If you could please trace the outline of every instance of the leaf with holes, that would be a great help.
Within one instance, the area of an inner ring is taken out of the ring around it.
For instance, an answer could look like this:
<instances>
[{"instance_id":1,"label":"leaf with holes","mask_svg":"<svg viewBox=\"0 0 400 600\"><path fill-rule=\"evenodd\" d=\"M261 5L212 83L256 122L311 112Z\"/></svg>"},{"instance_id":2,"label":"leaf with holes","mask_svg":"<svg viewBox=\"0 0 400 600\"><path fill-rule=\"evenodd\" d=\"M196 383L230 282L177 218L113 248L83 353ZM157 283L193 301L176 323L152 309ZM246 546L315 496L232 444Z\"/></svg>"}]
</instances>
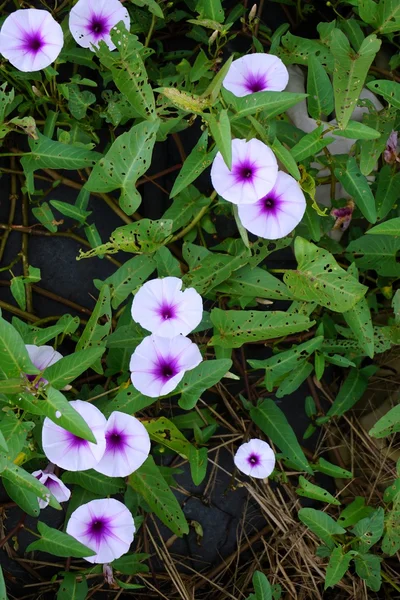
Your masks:
<instances>
[{"instance_id":1,"label":"leaf with holes","mask_svg":"<svg viewBox=\"0 0 400 600\"><path fill-rule=\"evenodd\" d=\"M363 119L363 123L377 131L382 135L379 138L370 140L363 140L359 142L360 146L360 169L362 174L366 176L373 171L380 156L385 149L388 138L395 125L396 111L392 108L387 108L377 113L372 111L364 115Z\"/></svg>"},{"instance_id":2,"label":"leaf with holes","mask_svg":"<svg viewBox=\"0 0 400 600\"><path fill-rule=\"evenodd\" d=\"M384 235L377 235L367 236L365 235L351 242L348 246L346 252L349 259L354 260L357 266L363 271L374 270L380 275L387 277L400 277L400 265L397 261L397 255L400 249L400 238Z\"/></svg>"},{"instance_id":3,"label":"leaf with holes","mask_svg":"<svg viewBox=\"0 0 400 600\"><path fill-rule=\"evenodd\" d=\"M208 206L210 203L210 199L204 196L193 186L189 185L176 195L171 206L164 213L163 218L174 221L172 231L174 232L184 226L204 207Z\"/></svg>"},{"instance_id":4,"label":"leaf with holes","mask_svg":"<svg viewBox=\"0 0 400 600\"><path fill-rule=\"evenodd\" d=\"M108 285L104 284L101 289L98 299L91 316L88 321L82 333L76 346L76 351L95 346L103 346L103 339L109 334L111 326L111 320L110 289ZM103 373L100 359L98 359L92 364L92 368L98 373Z\"/></svg>"},{"instance_id":5,"label":"leaf with holes","mask_svg":"<svg viewBox=\"0 0 400 600\"><path fill-rule=\"evenodd\" d=\"M288 270L284 276L284 281L294 298L311 302L315 302L336 312L342 312L351 309L365 294L368 289L340 267L337 263L332 254L300 237L296 237L294 247L296 257L298 264L297 270Z\"/></svg>"},{"instance_id":6,"label":"leaf with holes","mask_svg":"<svg viewBox=\"0 0 400 600\"><path fill-rule=\"evenodd\" d=\"M243 297L250 297L267 299L290 300L292 297L285 285L281 281L264 269L256 267L252 269L250 265L246 265L236 271L223 283L214 288L214 292L219 292L230 296Z\"/></svg>"},{"instance_id":7,"label":"leaf with holes","mask_svg":"<svg viewBox=\"0 0 400 600\"><path fill-rule=\"evenodd\" d=\"M367 220L371 223L375 223L377 218L375 200L370 187L366 178L360 171L354 158L350 156L344 168L339 168L334 171L335 175L349 195L353 198L357 206Z\"/></svg>"},{"instance_id":8,"label":"leaf with holes","mask_svg":"<svg viewBox=\"0 0 400 600\"><path fill-rule=\"evenodd\" d=\"M374 355L374 332L370 308L369 307L366 298L364 297L357 302L352 309L343 313L343 316L347 324L352 331L360 346L364 348L367 355L372 359ZM353 262L348 269L348 273L358 279L358 270Z\"/></svg>"},{"instance_id":9,"label":"leaf with holes","mask_svg":"<svg viewBox=\"0 0 400 600\"><path fill-rule=\"evenodd\" d=\"M136 492L140 494L151 509L169 529L179 537L189 533L189 527L184 514L176 498L167 484L153 459L150 455L140 468L129 477L128 483Z\"/></svg>"},{"instance_id":10,"label":"leaf with holes","mask_svg":"<svg viewBox=\"0 0 400 600\"><path fill-rule=\"evenodd\" d=\"M182 381L174 392L174 394L182 393L179 400L179 406L187 411L194 408L202 393L219 382L229 370L232 365L232 361L228 359L219 359L217 360L210 360L204 361L199 365L186 373Z\"/></svg>"},{"instance_id":11,"label":"leaf with holes","mask_svg":"<svg viewBox=\"0 0 400 600\"><path fill-rule=\"evenodd\" d=\"M369 432L369 436L370 435L375 438L380 438L387 437L391 435L400 431L400 405L397 405L392 408L382 417L381 417Z\"/></svg>"},{"instance_id":12,"label":"leaf with holes","mask_svg":"<svg viewBox=\"0 0 400 600\"><path fill-rule=\"evenodd\" d=\"M357 575L361 578L365 580L366 584L371 590L376 592L380 590L381 584L381 564L382 558L368 553L369 554L358 554L354 559L354 564Z\"/></svg>"},{"instance_id":13,"label":"leaf with holes","mask_svg":"<svg viewBox=\"0 0 400 600\"><path fill-rule=\"evenodd\" d=\"M285 92L267 91L259 92L242 97L238 97L231 93L227 89L223 88L222 95L224 99L233 109L235 116L231 119L231 123L245 116L253 115L262 111L262 114L265 119L270 119L285 112L289 108L297 104L306 98L308 94Z\"/></svg>"},{"instance_id":14,"label":"leaf with holes","mask_svg":"<svg viewBox=\"0 0 400 600\"><path fill-rule=\"evenodd\" d=\"M279 57L287 64L299 64L307 67L310 57L315 57L323 67L325 67L328 72L333 72L334 60L331 52L325 44L317 40L303 38L293 35L288 31L281 39L282 46L279 50Z\"/></svg>"},{"instance_id":15,"label":"leaf with holes","mask_svg":"<svg viewBox=\"0 0 400 600\"><path fill-rule=\"evenodd\" d=\"M393 174L393 170L389 165L385 165L380 171L378 177L378 183L376 193L375 195L378 220L381 220L385 218L394 206L400 196L400 173Z\"/></svg>"},{"instance_id":16,"label":"leaf with holes","mask_svg":"<svg viewBox=\"0 0 400 600\"><path fill-rule=\"evenodd\" d=\"M307 92L309 95L307 101L308 111L312 118L317 120L321 120L323 116L330 115L334 108L334 95L331 81L326 71L318 59L313 55L311 55L308 62L307 87Z\"/></svg>"},{"instance_id":17,"label":"leaf with holes","mask_svg":"<svg viewBox=\"0 0 400 600\"><path fill-rule=\"evenodd\" d=\"M351 531L358 539L353 542L353 546L362 553L368 552L373 545L382 537L384 529L384 519L385 515L382 507L378 507L372 515L359 521Z\"/></svg>"},{"instance_id":18,"label":"leaf with holes","mask_svg":"<svg viewBox=\"0 0 400 600\"><path fill-rule=\"evenodd\" d=\"M89 192L110 192L117 189L121 191L119 202L125 213L130 215L137 209L141 201L141 197L135 186L138 179L146 172L150 165L153 149L156 139L156 135L160 122L156 120L151 122L142 122L132 127L129 131L122 134L116 139L107 153L97 164L93 170L85 186Z\"/></svg>"}]
</instances>

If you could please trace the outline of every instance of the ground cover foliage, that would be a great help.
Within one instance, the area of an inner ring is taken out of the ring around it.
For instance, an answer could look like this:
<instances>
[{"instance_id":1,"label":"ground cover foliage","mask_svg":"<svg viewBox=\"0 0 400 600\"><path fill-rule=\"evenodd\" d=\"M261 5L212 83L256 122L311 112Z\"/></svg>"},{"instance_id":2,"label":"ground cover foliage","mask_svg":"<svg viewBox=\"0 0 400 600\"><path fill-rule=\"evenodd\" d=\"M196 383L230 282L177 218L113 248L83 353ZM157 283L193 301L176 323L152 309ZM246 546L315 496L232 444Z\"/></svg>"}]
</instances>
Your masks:
<instances>
[{"instance_id":1,"label":"ground cover foliage","mask_svg":"<svg viewBox=\"0 0 400 600\"><path fill-rule=\"evenodd\" d=\"M400 548L400 415L398 399L400 324L400 215L400 154L397 141L400 113L399 4L394 0L345 0L325 3L297 0L252 3L215 0L126 0L123 5L130 17L117 22L107 42L83 48L68 22L74 2L13 2L1 4L2 22L17 9L45 9L62 28L63 44L54 62L34 72L14 66L3 55L0 61L0 171L11 191L0 199L8 217L0 225L1 288L11 296L0 302L0 473L8 500L1 505L0 548L34 579L20 587L6 565L0 578L0 598L169 598L242 598L248 600L288 598L397 598L400 591L398 560ZM147 281L175 277L202 297L203 315L187 334L201 356L165 394L136 383L134 358L150 332L131 310L132 300ZM209 169L217 160L235 168L234 140L259 141L274 153L280 172L290 175L304 202L304 214L286 236L258 237L246 225L246 206L218 193ZM96 441L89 419L69 402L78 400L91 405L108 420L119 414L137 417L152 443L151 453L128 474L111 476L90 467L79 470L58 465L54 473L73 494L62 508L49 486L31 473L46 469L48 452L42 434L50 420L86 444ZM212 565L183 555L180 539L193 536L201 549L204 533L200 517L186 509L187 500L196 496L207 502L219 477L226 477L225 497L239 492L244 497L235 550ZM134 520L135 538L122 556L100 564L88 564L93 549L65 531L73 513L88 502L111 498L123 503ZM40 285L44 275L29 249L32 238L76 242L76 261L69 265L71 271L88 260L98 265L88 308ZM289 84L280 91L265 90L237 96L223 85L235 59L265 53L278 57L289 70ZM276 468L267 480L248 477L235 467L233 457L239 446L253 437L267 440L276 454ZM39 369L28 347L51 345L63 357ZM161 213L147 218L150 194L142 200L144 184L165 194ZM152 160L158 147L167 155L174 145L181 161L160 171ZM119 223L106 237L95 207L103 204ZM34 306L44 296L58 303L58 311L38 317ZM16 235L21 249L8 260L7 248ZM272 27L267 11L277 10L282 23ZM7 523L8 509L20 507L15 524ZM28 531L31 537L21 554L18 540ZM55 199L60 188L69 189L68 201ZM45 519L57 509L62 518L56 523ZM190 132L192 143L188 150L181 141Z\"/></svg>"}]
</instances>

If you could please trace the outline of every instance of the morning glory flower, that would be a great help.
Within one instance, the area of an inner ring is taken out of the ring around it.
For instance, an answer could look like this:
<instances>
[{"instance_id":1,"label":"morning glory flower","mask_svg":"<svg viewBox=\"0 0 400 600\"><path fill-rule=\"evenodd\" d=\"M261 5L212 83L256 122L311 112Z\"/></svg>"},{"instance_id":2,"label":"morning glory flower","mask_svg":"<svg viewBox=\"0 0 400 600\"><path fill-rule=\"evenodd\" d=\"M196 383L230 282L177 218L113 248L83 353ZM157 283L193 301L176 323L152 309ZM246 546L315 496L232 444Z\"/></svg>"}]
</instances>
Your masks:
<instances>
[{"instance_id":1,"label":"morning glory flower","mask_svg":"<svg viewBox=\"0 0 400 600\"><path fill-rule=\"evenodd\" d=\"M39 346L27 344L25 347L28 353L30 359L34 366L40 370L40 371L44 371L45 369L58 361L64 357L52 347L44 345L45 346ZM31 382L32 382L36 379L37 375L29 375L25 374L26 378ZM45 379L41 377L38 381L37 386L41 383L47 384L49 382Z\"/></svg>"},{"instance_id":2,"label":"morning glory flower","mask_svg":"<svg viewBox=\"0 0 400 600\"><path fill-rule=\"evenodd\" d=\"M219 151L215 157L211 169L211 181L216 192L226 200L238 205L254 203L270 191L275 183L278 172L278 165L274 154L270 148L262 142L256 139L248 141L241 139L233 139L232 144L232 167L230 171Z\"/></svg>"},{"instance_id":3,"label":"morning glory flower","mask_svg":"<svg viewBox=\"0 0 400 600\"><path fill-rule=\"evenodd\" d=\"M281 59L274 55L261 53L256 53L244 56L232 62L228 72L223 82L223 87L239 97L262 91L281 91L285 89L288 83L289 77L289 73Z\"/></svg>"},{"instance_id":4,"label":"morning glory flower","mask_svg":"<svg viewBox=\"0 0 400 600\"><path fill-rule=\"evenodd\" d=\"M165 338L152 335L145 338L137 347L131 357L130 363L131 379L134 387L143 394L150 397L158 397L172 392L182 379L186 371L193 369L203 360L198 347L190 339L181 335L171 338Z\"/></svg>"},{"instance_id":5,"label":"morning glory flower","mask_svg":"<svg viewBox=\"0 0 400 600\"><path fill-rule=\"evenodd\" d=\"M241 206L238 207L238 215L243 226L250 232L260 237L272 240L284 237L290 233L300 222L304 214L306 207L306 200L298 182L291 176L281 171L279 171L275 184L272 189L261 197L258 201L251 205Z\"/></svg>"},{"instance_id":6,"label":"morning glory flower","mask_svg":"<svg viewBox=\"0 0 400 600\"><path fill-rule=\"evenodd\" d=\"M151 445L149 435L143 424L136 418L132 416L115 410L108 419L105 431L106 447L105 452L100 462L96 465L95 470L110 477L126 477L135 471L142 465L149 455Z\"/></svg>"},{"instance_id":7,"label":"morning glory flower","mask_svg":"<svg viewBox=\"0 0 400 600\"><path fill-rule=\"evenodd\" d=\"M128 11L123 6L119 0L79 0L72 9L69 16L69 28L71 33L78 45L93 51L97 48L100 41L105 42L110 50L114 50L117 46L111 41L110 30L122 20L129 32L130 26L130 19Z\"/></svg>"},{"instance_id":8,"label":"morning glory flower","mask_svg":"<svg viewBox=\"0 0 400 600\"><path fill-rule=\"evenodd\" d=\"M32 473L35 478L39 480L39 482L46 486L58 502L64 502L69 500L71 493L69 489L65 485L53 472L53 466L51 462L45 470L38 470ZM39 507L42 509L46 507L49 503L49 502L38 497Z\"/></svg>"},{"instance_id":9,"label":"morning glory flower","mask_svg":"<svg viewBox=\"0 0 400 600\"><path fill-rule=\"evenodd\" d=\"M242 472L255 478L263 479L267 477L273 472L275 465L275 455L268 443L258 439L251 439L250 441L241 445L238 449L234 457L235 466Z\"/></svg>"},{"instance_id":10,"label":"morning glory flower","mask_svg":"<svg viewBox=\"0 0 400 600\"><path fill-rule=\"evenodd\" d=\"M48 11L33 8L18 10L12 13L5 19L0 32L0 53L9 60L11 64L19 70L25 72L37 71L47 67L56 60L63 46L63 33L61 27Z\"/></svg>"},{"instance_id":11,"label":"morning glory flower","mask_svg":"<svg viewBox=\"0 0 400 600\"><path fill-rule=\"evenodd\" d=\"M82 505L72 512L66 528L67 533L97 553L93 556L84 557L89 563L109 563L127 553L133 540L135 531L136 531L133 518L126 506L116 499L110 498L106 499L96 499Z\"/></svg>"},{"instance_id":12,"label":"morning glory flower","mask_svg":"<svg viewBox=\"0 0 400 600\"><path fill-rule=\"evenodd\" d=\"M134 298L131 311L133 320L139 323L142 327L159 336L170 338L180 334L186 335L195 329L202 319L203 305L201 295L193 288L189 288L181 292L182 280L176 277L166 277L162 279L155 279L148 281L139 289Z\"/></svg>"},{"instance_id":13,"label":"morning glory flower","mask_svg":"<svg viewBox=\"0 0 400 600\"><path fill-rule=\"evenodd\" d=\"M77 400L69 403L84 419L92 431L96 439L97 444L87 441L75 435L58 425L47 417L44 420L42 432L42 444L44 452L49 461L66 470L73 471L81 471L93 468L98 464L104 453L106 445L105 434L106 420L104 416L98 408L88 402Z\"/></svg>"}]
</instances>

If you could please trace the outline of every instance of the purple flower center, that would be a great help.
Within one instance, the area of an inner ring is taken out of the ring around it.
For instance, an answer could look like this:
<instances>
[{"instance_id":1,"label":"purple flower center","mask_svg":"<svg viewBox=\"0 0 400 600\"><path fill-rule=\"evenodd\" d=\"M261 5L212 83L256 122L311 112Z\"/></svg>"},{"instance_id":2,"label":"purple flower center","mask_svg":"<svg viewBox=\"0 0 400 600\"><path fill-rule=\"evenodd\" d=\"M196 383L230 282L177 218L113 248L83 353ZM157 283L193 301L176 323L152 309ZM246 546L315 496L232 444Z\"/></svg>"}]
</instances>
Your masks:
<instances>
[{"instance_id":1,"label":"purple flower center","mask_svg":"<svg viewBox=\"0 0 400 600\"><path fill-rule=\"evenodd\" d=\"M233 167L233 173L236 179L236 183L250 183L254 178L257 172L257 166L249 160L246 160L238 164Z\"/></svg>"},{"instance_id":2,"label":"purple flower center","mask_svg":"<svg viewBox=\"0 0 400 600\"><path fill-rule=\"evenodd\" d=\"M44 40L39 32L34 32L26 35L22 48L26 51L35 54L42 49L45 44Z\"/></svg>"},{"instance_id":3,"label":"purple flower center","mask_svg":"<svg viewBox=\"0 0 400 600\"><path fill-rule=\"evenodd\" d=\"M248 458L248 463L252 466L257 466L259 465L261 461L260 456L254 453L252 453Z\"/></svg>"},{"instance_id":4,"label":"purple flower center","mask_svg":"<svg viewBox=\"0 0 400 600\"><path fill-rule=\"evenodd\" d=\"M107 450L114 450L119 449L123 446L125 445L125 439L126 441L125 435L121 432L117 430L113 430L106 433Z\"/></svg>"},{"instance_id":5,"label":"purple flower center","mask_svg":"<svg viewBox=\"0 0 400 600\"><path fill-rule=\"evenodd\" d=\"M276 215L279 209L281 202L278 197L275 197L271 191L269 194L259 200L258 205L260 209L260 215Z\"/></svg>"},{"instance_id":6,"label":"purple flower center","mask_svg":"<svg viewBox=\"0 0 400 600\"><path fill-rule=\"evenodd\" d=\"M173 377L179 373L179 368L178 359L173 357L167 358L160 358L156 367L153 372L157 379L161 379L165 383Z\"/></svg>"},{"instance_id":7,"label":"purple flower center","mask_svg":"<svg viewBox=\"0 0 400 600\"><path fill-rule=\"evenodd\" d=\"M93 516L92 520L87 527L86 534L95 540L97 546L103 539L111 534L110 525L110 519L103 517Z\"/></svg>"},{"instance_id":8,"label":"purple flower center","mask_svg":"<svg viewBox=\"0 0 400 600\"><path fill-rule=\"evenodd\" d=\"M88 28L90 32L96 37L100 37L106 34L108 34L110 29L107 18L101 15L93 15Z\"/></svg>"},{"instance_id":9,"label":"purple flower center","mask_svg":"<svg viewBox=\"0 0 400 600\"><path fill-rule=\"evenodd\" d=\"M69 443L70 441L69 449L79 449L87 446L89 442L71 433L69 433Z\"/></svg>"},{"instance_id":10,"label":"purple flower center","mask_svg":"<svg viewBox=\"0 0 400 600\"><path fill-rule=\"evenodd\" d=\"M169 320L175 318L176 318L176 307L167 303L163 303L158 309L158 313L160 317L164 320Z\"/></svg>"},{"instance_id":11,"label":"purple flower center","mask_svg":"<svg viewBox=\"0 0 400 600\"><path fill-rule=\"evenodd\" d=\"M251 72L246 79L246 85L245 83L246 88L250 93L254 93L266 90L267 86L267 80L265 75L259 74L256 75Z\"/></svg>"}]
</instances>

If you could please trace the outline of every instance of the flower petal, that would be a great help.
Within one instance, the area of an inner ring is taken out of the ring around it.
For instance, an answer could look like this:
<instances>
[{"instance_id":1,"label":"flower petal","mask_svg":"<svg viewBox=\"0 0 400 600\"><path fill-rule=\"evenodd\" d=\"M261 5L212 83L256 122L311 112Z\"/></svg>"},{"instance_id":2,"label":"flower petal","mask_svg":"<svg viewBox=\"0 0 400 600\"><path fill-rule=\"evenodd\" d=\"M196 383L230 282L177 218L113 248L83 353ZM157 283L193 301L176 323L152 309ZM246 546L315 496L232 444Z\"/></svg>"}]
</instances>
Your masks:
<instances>
[{"instance_id":1,"label":"flower petal","mask_svg":"<svg viewBox=\"0 0 400 600\"><path fill-rule=\"evenodd\" d=\"M128 32L130 28L130 17L126 8L121 4L120 0L79 0L70 12L69 19L69 26L71 33L78 45L94 50L93 46L97 47L100 41L105 42L110 50L117 48L111 39L110 34L111 29L121 21L123 21Z\"/></svg>"},{"instance_id":2,"label":"flower petal","mask_svg":"<svg viewBox=\"0 0 400 600\"><path fill-rule=\"evenodd\" d=\"M277 56L261 53L256 53L244 56L232 62L231 66L223 82L223 86L237 96L242 97L254 93L262 91L281 91L285 89L288 83L289 77L289 73L282 61Z\"/></svg>"},{"instance_id":3,"label":"flower petal","mask_svg":"<svg viewBox=\"0 0 400 600\"><path fill-rule=\"evenodd\" d=\"M258 439L251 439L250 441L241 445L238 449L234 457L235 466L242 472L253 477L263 479L269 476L273 471L275 467L275 455L268 443Z\"/></svg>"}]
</instances>

